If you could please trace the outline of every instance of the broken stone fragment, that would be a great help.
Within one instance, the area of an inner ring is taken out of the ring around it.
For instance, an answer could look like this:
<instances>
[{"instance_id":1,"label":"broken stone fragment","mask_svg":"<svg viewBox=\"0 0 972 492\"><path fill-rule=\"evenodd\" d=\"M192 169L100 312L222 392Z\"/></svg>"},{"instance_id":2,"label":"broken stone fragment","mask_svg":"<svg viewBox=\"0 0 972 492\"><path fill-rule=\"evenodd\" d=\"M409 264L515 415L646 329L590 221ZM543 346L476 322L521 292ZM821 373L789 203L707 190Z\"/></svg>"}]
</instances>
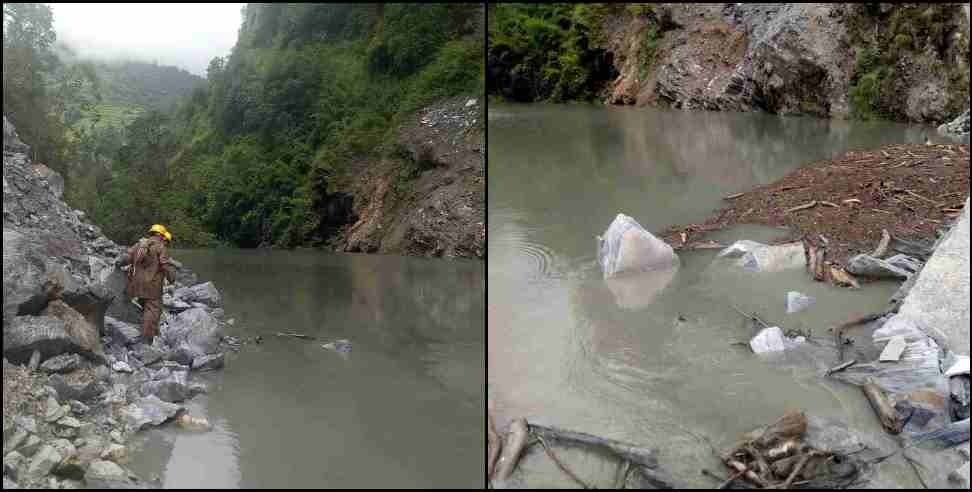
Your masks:
<instances>
[{"instance_id":1,"label":"broken stone fragment","mask_svg":"<svg viewBox=\"0 0 972 492\"><path fill-rule=\"evenodd\" d=\"M618 214L602 237L598 237L598 260L602 270L604 278L610 278L627 273L637 273L657 269L664 269L679 266L679 260L671 246L656 237L646 230L636 221L632 218L623 214Z\"/></svg>"},{"instance_id":2,"label":"broken stone fragment","mask_svg":"<svg viewBox=\"0 0 972 492\"><path fill-rule=\"evenodd\" d=\"M905 337L899 335L892 338L885 347L880 356L879 360L882 362L895 362L899 361L907 346L907 342Z\"/></svg>"}]
</instances>

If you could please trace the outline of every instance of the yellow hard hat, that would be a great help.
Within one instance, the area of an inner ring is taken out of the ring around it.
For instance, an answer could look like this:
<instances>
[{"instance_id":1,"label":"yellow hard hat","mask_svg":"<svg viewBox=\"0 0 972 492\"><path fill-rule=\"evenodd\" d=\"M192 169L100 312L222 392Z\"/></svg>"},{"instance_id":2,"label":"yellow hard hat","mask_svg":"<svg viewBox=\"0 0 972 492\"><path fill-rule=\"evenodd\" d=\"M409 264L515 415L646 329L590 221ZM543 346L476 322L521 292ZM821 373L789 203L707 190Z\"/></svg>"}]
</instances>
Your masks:
<instances>
[{"instance_id":1,"label":"yellow hard hat","mask_svg":"<svg viewBox=\"0 0 972 492\"><path fill-rule=\"evenodd\" d=\"M167 241L171 241L172 237L171 233L167 230L165 226L158 224L156 224L150 227L150 232L156 232L162 235Z\"/></svg>"}]
</instances>

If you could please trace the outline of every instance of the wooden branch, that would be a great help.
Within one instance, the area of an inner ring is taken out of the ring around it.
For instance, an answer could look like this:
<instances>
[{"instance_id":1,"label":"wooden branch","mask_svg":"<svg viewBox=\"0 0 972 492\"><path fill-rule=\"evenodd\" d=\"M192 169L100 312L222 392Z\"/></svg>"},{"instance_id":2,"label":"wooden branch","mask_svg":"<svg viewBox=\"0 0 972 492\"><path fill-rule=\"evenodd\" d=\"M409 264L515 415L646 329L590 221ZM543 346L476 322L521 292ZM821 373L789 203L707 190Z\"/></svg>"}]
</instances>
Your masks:
<instances>
[{"instance_id":1,"label":"wooden branch","mask_svg":"<svg viewBox=\"0 0 972 492\"><path fill-rule=\"evenodd\" d=\"M802 205L791 208L785 211L784 215L799 211L815 207L818 202L813 200L812 202Z\"/></svg>"},{"instance_id":2,"label":"wooden branch","mask_svg":"<svg viewBox=\"0 0 972 492\"><path fill-rule=\"evenodd\" d=\"M801 473L806 465L813 456L812 453L807 453L801 457L794 469L781 487L783 489L789 489L792 485L797 476Z\"/></svg>"},{"instance_id":3,"label":"wooden branch","mask_svg":"<svg viewBox=\"0 0 972 492\"><path fill-rule=\"evenodd\" d=\"M798 451L800 447L797 441L793 440L788 440L778 447L768 450L766 454L771 461L779 460L787 457Z\"/></svg>"},{"instance_id":4,"label":"wooden branch","mask_svg":"<svg viewBox=\"0 0 972 492\"><path fill-rule=\"evenodd\" d=\"M717 490L724 490L728 488L733 482L743 476L745 472L738 471L723 482L717 487Z\"/></svg>"},{"instance_id":5,"label":"wooden branch","mask_svg":"<svg viewBox=\"0 0 972 492\"><path fill-rule=\"evenodd\" d=\"M739 193L727 196L722 199L726 200L733 200L740 197L745 195L747 193L743 192L741 193Z\"/></svg>"},{"instance_id":6,"label":"wooden branch","mask_svg":"<svg viewBox=\"0 0 972 492\"><path fill-rule=\"evenodd\" d=\"M830 369L826 372L825 376L829 376L836 373L841 372L856 364L858 360L852 360L845 363L839 365Z\"/></svg>"},{"instance_id":7,"label":"wooden branch","mask_svg":"<svg viewBox=\"0 0 972 492\"><path fill-rule=\"evenodd\" d=\"M819 201L819 204L834 208L839 208L839 206L838 205L828 201Z\"/></svg>"},{"instance_id":8,"label":"wooden branch","mask_svg":"<svg viewBox=\"0 0 972 492\"><path fill-rule=\"evenodd\" d=\"M870 379L863 385L862 389L872 407L878 416L882 424L886 431L893 435L897 435L902 431L903 423L899 414L883 391Z\"/></svg>"},{"instance_id":9,"label":"wooden branch","mask_svg":"<svg viewBox=\"0 0 972 492\"><path fill-rule=\"evenodd\" d=\"M530 424L530 428L534 435L541 436L551 440L577 445L600 448L635 464L651 469L657 468L658 460L655 451L640 447L583 433Z\"/></svg>"},{"instance_id":10,"label":"wooden branch","mask_svg":"<svg viewBox=\"0 0 972 492\"><path fill-rule=\"evenodd\" d=\"M744 464L738 461L730 459L726 463L727 465L738 473L742 473L744 477L760 487L766 488L770 485L761 478Z\"/></svg>"},{"instance_id":11,"label":"wooden branch","mask_svg":"<svg viewBox=\"0 0 972 492\"><path fill-rule=\"evenodd\" d=\"M584 489L589 489L591 488L571 471L555 456L541 436L538 435L537 437L541 445L550 459L570 478Z\"/></svg>"},{"instance_id":12,"label":"wooden branch","mask_svg":"<svg viewBox=\"0 0 972 492\"><path fill-rule=\"evenodd\" d=\"M496 479L502 481L506 480L513 472L525 448L528 434L528 429L527 422L522 418L516 420L512 423L495 470Z\"/></svg>"},{"instance_id":13,"label":"wooden branch","mask_svg":"<svg viewBox=\"0 0 972 492\"><path fill-rule=\"evenodd\" d=\"M487 471L487 478L491 480L498 457L502 448L502 443L495 429L495 424L491 414L487 416L488 420L487 426L488 448Z\"/></svg>"},{"instance_id":14,"label":"wooden branch","mask_svg":"<svg viewBox=\"0 0 972 492\"><path fill-rule=\"evenodd\" d=\"M627 479L631 468L631 464L628 460L624 460L619 471L618 477L614 485L614 489L623 489L626 487Z\"/></svg>"},{"instance_id":15,"label":"wooden branch","mask_svg":"<svg viewBox=\"0 0 972 492\"><path fill-rule=\"evenodd\" d=\"M306 335L294 333L285 333L277 332L275 336L282 337L290 337L309 340L316 340L317 337Z\"/></svg>"},{"instance_id":16,"label":"wooden branch","mask_svg":"<svg viewBox=\"0 0 972 492\"><path fill-rule=\"evenodd\" d=\"M877 247L871 255L872 257L880 259L886 255L891 239L890 233L886 229L882 229L882 238Z\"/></svg>"}]
</instances>

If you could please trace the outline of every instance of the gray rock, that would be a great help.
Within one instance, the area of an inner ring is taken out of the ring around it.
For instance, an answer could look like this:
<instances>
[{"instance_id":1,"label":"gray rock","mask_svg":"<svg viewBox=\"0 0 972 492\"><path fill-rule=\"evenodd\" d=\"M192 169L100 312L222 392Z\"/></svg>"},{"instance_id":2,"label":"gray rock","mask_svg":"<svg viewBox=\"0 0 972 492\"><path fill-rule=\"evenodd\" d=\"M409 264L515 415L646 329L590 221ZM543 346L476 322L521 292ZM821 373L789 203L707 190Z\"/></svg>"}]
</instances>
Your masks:
<instances>
[{"instance_id":1,"label":"gray rock","mask_svg":"<svg viewBox=\"0 0 972 492\"><path fill-rule=\"evenodd\" d=\"M81 427L82 423L74 417L66 416L57 421L58 425L65 427L75 428L76 429Z\"/></svg>"},{"instance_id":2,"label":"gray rock","mask_svg":"<svg viewBox=\"0 0 972 492\"><path fill-rule=\"evenodd\" d=\"M816 300L814 298L795 291L791 291L787 293L787 314L794 314L808 308L814 304Z\"/></svg>"},{"instance_id":3,"label":"gray rock","mask_svg":"<svg viewBox=\"0 0 972 492\"><path fill-rule=\"evenodd\" d=\"M149 381L141 385L141 395L152 395L156 396L163 401L173 403L184 401L190 397L190 392L186 372L178 371L172 371L165 379Z\"/></svg>"},{"instance_id":4,"label":"gray rock","mask_svg":"<svg viewBox=\"0 0 972 492\"><path fill-rule=\"evenodd\" d=\"M191 382L189 385L189 397L191 398L195 396L200 394L204 394L208 392L208 388L204 383L196 382Z\"/></svg>"},{"instance_id":5,"label":"gray rock","mask_svg":"<svg viewBox=\"0 0 972 492\"><path fill-rule=\"evenodd\" d=\"M893 265L887 261L875 258L869 255L861 254L850 259L847 266L847 271L851 274L864 277L876 278L908 279L912 273Z\"/></svg>"},{"instance_id":6,"label":"gray rock","mask_svg":"<svg viewBox=\"0 0 972 492\"><path fill-rule=\"evenodd\" d=\"M219 293L212 282L205 283L185 288L177 289L173 295L174 299L180 299L188 303L193 304L198 303L209 307L216 308L221 305L221 298Z\"/></svg>"},{"instance_id":7,"label":"gray rock","mask_svg":"<svg viewBox=\"0 0 972 492\"><path fill-rule=\"evenodd\" d=\"M151 426L157 426L176 416L179 412L184 411L184 407L174 404L161 401L157 396L151 395L139 399L122 410L122 416L128 428L134 430L142 430Z\"/></svg>"},{"instance_id":8,"label":"gray rock","mask_svg":"<svg viewBox=\"0 0 972 492\"><path fill-rule=\"evenodd\" d=\"M186 366L191 366L193 360L197 357L197 353L187 344L183 344L167 352L164 357L166 362L172 362Z\"/></svg>"},{"instance_id":9,"label":"gray rock","mask_svg":"<svg viewBox=\"0 0 972 492\"><path fill-rule=\"evenodd\" d=\"M952 121L944 124L938 127L938 131L943 134L958 137L970 135L970 111L968 110Z\"/></svg>"},{"instance_id":10,"label":"gray rock","mask_svg":"<svg viewBox=\"0 0 972 492\"><path fill-rule=\"evenodd\" d=\"M105 321L105 327L108 334L116 343L120 343L124 346L129 346L141 342L142 338L141 331L135 326L106 316Z\"/></svg>"},{"instance_id":11,"label":"gray rock","mask_svg":"<svg viewBox=\"0 0 972 492\"><path fill-rule=\"evenodd\" d=\"M67 382L60 374L54 374L49 378L50 383L55 389L58 395L61 400L76 400L84 402L90 401L98 397L104 390L103 384L97 380L79 384L74 384Z\"/></svg>"},{"instance_id":12,"label":"gray rock","mask_svg":"<svg viewBox=\"0 0 972 492\"><path fill-rule=\"evenodd\" d=\"M220 369L224 367L225 359L225 354L221 353L205 356L195 358L192 363L192 369L200 372Z\"/></svg>"},{"instance_id":13,"label":"gray rock","mask_svg":"<svg viewBox=\"0 0 972 492\"><path fill-rule=\"evenodd\" d=\"M939 429L914 437L913 440L914 445L926 449L943 449L955 446L970 441L970 423L969 419L956 422L952 422Z\"/></svg>"},{"instance_id":14,"label":"gray rock","mask_svg":"<svg viewBox=\"0 0 972 492\"><path fill-rule=\"evenodd\" d=\"M119 466L117 464L110 461L102 460L92 461L87 471L85 478L88 479L115 480L123 481L127 480L128 474Z\"/></svg>"},{"instance_id":15,"label":"gray rock","mask_svg":"<svg viewBox=\"0 0 972 492\"><path fill-rule=\"evenodd\" d=\"M953 420L964 420L970 418L970 379L968 375L962 375L953 377L949 379L950 392L952 404L951 407Z\"/></svg>"},{"instance_id":16,"label":"gray rock","mask_svg":"<svg viewBox=\"0 0 972 492\"><path fill-rule=\"evenodd\" d=\"M10 437L5 440L3 447L3 454L6 455L20 448L26 441L30 434L25 429L17 429Z\"/></svg>"},{"instance_id":17,"label":"gray rock","mask_svg":"<svg viewBox=\"0 0 972 492\"><path fill-rule=\"evenodd\" d=\"M18 451L27 457L33 456L40 448L43 442L39 437L34 435L30 435L25 442Z\"/></svg>"},{"instance_id":18,"label":"gray rock","mask_svg":"<svg viewBox=\"0 0 972 492\"><path fill-rule=\"evenodd\" d=\"M212 316L218 319L224 318L225 314L225 310L222 308L217 308L212 310Z\"/></svg>"},{"instance_id":19,"label":"gray rock","mask_svg":"<svg viewBox=\"0 0 972 492\"><path fill-rule=\"evenodd\" d=\"M775 272L805 267L805 257L804 248L801 243L790 243L781 245L766 246L749 251L737 260L737 265L745 270L757 273Z\"/></svg>"},{"instance_id":20,"label":"gray rock","mask_svg":"<svg viewBox=\"0 0 972 492\"><path fill-rule=\"evenodd\" d=\"M114 430L109 433L109 438L116 443L123 444L124 442L124 438L122 434L122 433L117 430Z\"/></svg>"},{"instance_id":21,"label":"gray rock","mask_svg":"<svg viewBox=\"0 0 972 492\"><path fill-rule=\"evenodd\" d=\"M118 444L110 444L100 455L101 459L111 461L117 463L124 463L128 457L128 452L125 446Z\"/></svg>"},{"instance_id":22,"label":"gray rock","mask_svg":"<svg viewBox=\"0 0 972 492\"><path fill-rule=\"evenodd\" d=\"M59 403L58 400L52 397L48 397L46 403L44 420L49 423L59 420L68 413Z\"/></svg>"},{"instance_id":23,"label":"gray rock","mask_svg":"<svg viewBox=\"0 0 972 492\"><path fill-rule=\"evenodd\" d=\"M3 489L6 490L10 490L19 489L19 487L16 482L12 481L7 478L7 476L3 476Z\"/></svg>"},{"instance_id":24,"label":"gray rock","mask_svg":"<svg viewBox=\"0 0 972 492\"><path fill-rule=\"evenodd\" d=\"M63 458L52 445L45 445L37 451L37 452L32 458L28 470L28 474L31 478L38 479L47 475L61 462Z\"/></svg>"},{"instance_id":25,"label":"gray rock","mask_svg":"<svg viewBox=\"0 0 972 492\"><path fill-rule=\"evenodd\" d=\"M950 482L963 489L970 489L970 463L966 462L961 468L950 474L948 478Z\"/></svg>"},{"instance_id":26,"label":"gray rock","mask_svg":"<svg viewBox=\"0 0 972 492\"><path fill-rule=\"evenodd\" d=\"M898 254L884 260L891 265L910 274L909 277L919 272L923 268L923 263L919 260L908 255Z\"/></svg>"},{"instance_id":27,"label":"gray rock","mask_svg":"<svg viewBox=\"0 0 972 492\"><path fill-rule=\"evenodd\" d=\"M38 430L37 429L36 421L33 417L29 416L18 416L14 418L14 422L17 427L25 430L30 433L36 434Z\"/></svg>"},{"instance_id":28,"label":"gray rock","mask_svg":"<svg viewBox=\"0 0 972 492\"><path fill-rule=\"evenodd\" d=\"M900 307L899 315L918 321L919 328L949 350L961 355L969 355L970 338L969 333L970 318L969 301L970 297L969 286L969 201L967 200L962 215L942 242L922 270L914 286Z\"/></svg>"},{"instance_id":29,"label":"gray rock","mask_svg":"<svg viewBox=\"0 0 972 492\"><path fill-rule=\"evenodd\" d=\"M170 319L169 323L161 328L161 337L168 346L180 349L188 349L192 356L188 361L179 361L189 366L195 357L211 354L216 352L219 342L222 337L222 330L217 320L209 314L206 310L195 308L186 311Z\"/></svg>"},{"instance_id":30,"label":"gray rock","mask_svg":"<svg viewBox=\"0 0 972 492\"><path fill-rule=\"evenodd\" d=\"M767 245L758 242L747 240L741 240L734 243L717 254L717 258L741 258L746 254L760 248L765 248Z\"/></svg>"},{"instance_id":31,"label":"gray rock","mask_svg":"<svg viewBox=\"0 0 972 492\"><path fill-rule=\"evenodd\" d=\"M35 349L32 353L28 365L28 370L33 372L37 370L42 359L41 351Z\"/></svg>"},{"instance_id":32,"label":"gray rock","mask_svg":"<svg viewBox=\"0 0 972 492\"><path fill-rule=\"evenodd\" d=\"M112 370L123 373L133 373L134 371L129 364L123 361L117 361L112 364Z\"/></svg>"},{"instance_id":33,"label":"gray rock","mask_svg":"<svg viewBox=\"0 0 972 492\"><path fill-rule=\"evenodd\" d=\"M350 353L352 350L352 345L350 341L343 339L322 345L322 347L329 350L333 350L337 352L344 353Z\"/></svg>"},{"instance_id":34,"label":"gray rock","mask_svg":"<svg viewBox=\"0 0 972 492\"><path fill-rule=\"evenodd\" d=\"M677 268L680 263L671 246L651 234L632 218L622 214L618 214L603 236L598 238L598 260L605 278L610 278L627 273L636 273L654 270Z\"/></svg>"},{"instance_id":35,"label":"gray rock","mask_svg":"<svg viewBox=\"0 0 972 492\"><path fill-rule=\"evenodd\" d=\"M3 475L9 476L15 480L19 478L20 471L26 459L21 453L14 451L5 454L3 460Z\"/></svg>"},{"instance_id":36,"label":"gray rock","mask_svg":"<svg viewBox=\"0 0 972 492\"><path fill-rule=\"evenodd\" d=\"M81 402L76 400L72 400L68 402L70 406L73 413L77 415L83 415L87 414L90 409L88 406Z\"/></svg>"},{"instance_id":37,"label":"gray rock","mask_svg":"<svg viewBox=\"0 0 972 492\"><path fill-rule=\"evenodd\" d=\"M45 372L50 373L58 373L62 374L71 372L77 369L81 363L81 357L76 354L64 354L50 358L39 367Z\"/></svg>"},{"instance_id":38,"label":"gray rock","mask_svg":"<svg viewBox=\"0 0 972 492\"><path fill-rule=\"evenodd\" d=\"M136 358L138 358L144 365L149 366L161 360L166 356L166 352L151 346L145 345L137 345L135 350L133 351Z\"/></svg>"},{"instance_id":39,"label":"gray rock","mask_svg":"<svg viewBox=\"0 0 972 492\"><path fill-rule=\"evenodd\" d=\"M65 353L85 353L84 349L75 338L68 333L67 326L64 321L50 316L22 316L16 318L8 325L4 325L4 340L3 345L4 355L15 364L24 363L36 349L44 360Z\"/></svg>"}]
</instances>

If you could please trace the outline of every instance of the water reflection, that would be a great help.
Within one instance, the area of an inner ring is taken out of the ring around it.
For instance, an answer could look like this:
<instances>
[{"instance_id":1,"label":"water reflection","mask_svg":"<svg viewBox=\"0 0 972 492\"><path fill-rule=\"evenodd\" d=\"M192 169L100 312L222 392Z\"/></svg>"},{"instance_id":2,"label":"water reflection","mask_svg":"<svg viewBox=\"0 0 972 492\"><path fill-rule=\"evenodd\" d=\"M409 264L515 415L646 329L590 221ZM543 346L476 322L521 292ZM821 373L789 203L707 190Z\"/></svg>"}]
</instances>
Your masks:
<instances>
[{"instance_id":1,"label":"water reflection","mask_svg":"<svg viewBox=\"0 0 972 492\"><path fill-rule=\"evenodd\" d=\"M178 251L173 254L222 290L228 315L236 318L235 336L264 336L263 345L249 345L216 375L204 410L222 429L196 436L178 436L164 472L165 483L184 484L204 468L213 486L268 488L422 487L479 488L485 480L482 466L485 362L484 332L485 288L482 263L361 255L330 255L313 252ZM340 354L321 348L321 343L346 338L354 344L351 354ZM299 333L318 337L315 342L275 337L276 332Z\"/></svg>"},{"instance_id":2,"label":"water reflection","mask_svg":"<svg viewBox=\"0 0 972 492\"><path fill-rule=\"evenodd\" d=\"M819 335L840 318L880 309L894 290L893 284L851 293L810 281L802 271L773 273L756 279L751 273L709 268L714 252L686 253L677 273L606 283L596 265L596 240L619 211L630 215L650 231L658 231L672 224L698 222L722 205L723 196L780 178L802 164L856 149L903 142L923 142L929 128L894 124L866 124L753 114L697 113L658 110L529 105L492 108L489 120L488 251L488 383L499 427L518 417L661 447L663 463L681 476L698 476L698 464L710 458L710 450L685 429L725 443L793 408L850 421L863 428L874 428L859 392L820 381L812 369L818 360L784 366L760 360L731 342L748 340L755 332L731 307L743 306L790 328L815 329ZM800 290L828 307L789 316L785 313L785 291ZM720 238L723 243L746 237L762 241L779 233L744 229Z\"/></svg>"}]
</instances>

